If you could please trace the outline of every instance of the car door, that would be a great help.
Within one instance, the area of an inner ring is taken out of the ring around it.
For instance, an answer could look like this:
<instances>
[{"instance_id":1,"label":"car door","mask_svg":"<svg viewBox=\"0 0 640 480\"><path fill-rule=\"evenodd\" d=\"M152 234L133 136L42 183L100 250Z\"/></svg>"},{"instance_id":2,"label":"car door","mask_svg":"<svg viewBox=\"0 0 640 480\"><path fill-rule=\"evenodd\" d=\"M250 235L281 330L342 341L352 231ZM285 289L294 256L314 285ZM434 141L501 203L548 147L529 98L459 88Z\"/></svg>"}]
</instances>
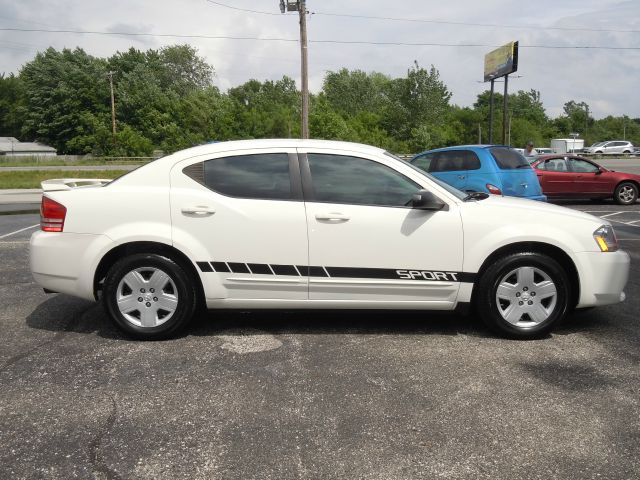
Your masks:
<instances>
[{"instance_id":1,"label":"car door","mask_svg":"<svg viewBox=\"0 0 640 480\"><path fill-rule=\"evenodd\" d=\"M182 251L188 252L202 272L207 298L256 299L308 299L308 284L305 270L308 262L308 250L306 216L302 195L297 156L294 149L281 148L238 151L195 158L178 163L171 171L171 205L173 244Z\"/></svg>"},{"instance_id":2,"label":"car door","mask_svg":"<svg viewBox=\"0 0 640 480\"><path fill-rule=\"evenodd\" d=\"M329 300L345 306L361 301L398 306L429 302L431 308L452 309L463 276L461 272L463 239L461 220L455 202L448 203L447 208L439 211L416 210L409 207L413 195L423 187L415 177L419 176L407 165L403 173L389 166L383 155L369 155L324 149L299 149L308 223L309 251L309 298L313 300Z\"/></svg>"},{"instance_id":3,"label":"car door","mask_svg":"<svg viewBox=\"0 0 640 480\"><path fill-rule=\"evenodd\" d=\"M574 173L569 170L565 157L555 157L544 160L537 164L535 168L543 193L548 196L554 198L562 197L565 198L575 196L574 179Z\"/></svg>"},{"instance_id":4,"label":"car door","mask_svg":"<svg viewBox=\"0 0 640 480\"><path fill-rule=\"evenodd\" d=\"M574 175L574 187L577 196L582 196L586 198L590 198L602 196L610 196L613 190L613 186L608 176L603 175L599 167L595 164L585 159L573 157L569 157L568 164L570 169Z\"/></svg>"}]
</instances>

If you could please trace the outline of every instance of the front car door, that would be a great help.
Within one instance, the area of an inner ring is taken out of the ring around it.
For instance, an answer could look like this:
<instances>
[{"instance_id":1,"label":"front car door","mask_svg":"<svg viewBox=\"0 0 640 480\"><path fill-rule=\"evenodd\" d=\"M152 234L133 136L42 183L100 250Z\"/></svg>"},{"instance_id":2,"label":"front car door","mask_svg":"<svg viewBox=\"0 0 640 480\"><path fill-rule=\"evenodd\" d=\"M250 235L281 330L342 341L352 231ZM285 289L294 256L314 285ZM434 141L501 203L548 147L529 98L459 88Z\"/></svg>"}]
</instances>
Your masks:
<instances>
[{"instance_id":1,"label":"front car door","mask_svg":"<svg viewBox=\"0 0 640 480\"><path fill-rule=\"evenodd\" d=\"M574 174L574 178L576 195L588 198L603 197L610 196L614 187L607 175L603 175L601 169L595 164L585 159L574 157L568 158L568 166Z\"/></svg>"},{"instance_id":2,"label":"front car door","mask_svg":"<svg viewBox=\"0 0 640 480\"><path fill-rule=\"evenodd\" d=\"M306 300L308 295L306 269L308 258L308 250L305 207L303 203L297 155L294 148L236 151L192 158L176 164L171 173L171 206L173 241L177 248L188 253L200 270L208 303L217 299L273 299Z\"/></svg>"},{"instance_id":3,"label":"front car door","mask_svg":"<svg viewBox=\"0 0 640 480\"><path fill-rule=\"evenodd\" d=\"M309 252L309 298L313 300L327 300L347 308L354 300L394 306L421 305L430 301L430 308L451 309L455 301L460 283L465 277L461 272L462 262L463 237L461 219L455 202L445 199L446 209L435 211L416 210L409 207L413 194L425 187L420 175L408 165L401 165L401 171L394 166L395 162L381 154L365 154L339 150L299 148L308 224Z\"/></svg>"}]
</instances>

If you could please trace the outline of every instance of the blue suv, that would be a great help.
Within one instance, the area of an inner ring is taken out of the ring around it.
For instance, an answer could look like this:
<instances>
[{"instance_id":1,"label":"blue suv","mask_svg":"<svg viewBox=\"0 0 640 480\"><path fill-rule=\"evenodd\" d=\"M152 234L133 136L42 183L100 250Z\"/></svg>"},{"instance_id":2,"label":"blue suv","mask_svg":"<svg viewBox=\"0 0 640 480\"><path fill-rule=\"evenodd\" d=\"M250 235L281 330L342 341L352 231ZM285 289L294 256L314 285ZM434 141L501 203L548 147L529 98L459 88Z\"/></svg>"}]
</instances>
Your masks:
<instances>
[{"instance_id":1,"label":"blue suv","mask_svg":"<svg viewBox=\"0 0 640 480\"><path fill-rule=\"evenodd\" d=\"M413 158L410 163L464 192L485 192L494 194L519 197L542 201L546 201L546 197L542 192L536 173L525 158L511 147L497 145L472 145L441 148L420 153Z\"/></svg>"}]
</instances>

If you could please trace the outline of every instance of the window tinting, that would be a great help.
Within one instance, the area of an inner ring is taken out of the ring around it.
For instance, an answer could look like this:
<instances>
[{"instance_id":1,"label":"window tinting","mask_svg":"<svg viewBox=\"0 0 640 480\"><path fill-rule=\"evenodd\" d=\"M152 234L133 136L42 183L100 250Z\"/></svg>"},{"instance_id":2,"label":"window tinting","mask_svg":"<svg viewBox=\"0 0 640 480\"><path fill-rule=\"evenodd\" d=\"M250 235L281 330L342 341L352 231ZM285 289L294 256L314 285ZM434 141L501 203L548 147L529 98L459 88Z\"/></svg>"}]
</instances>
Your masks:
<instances>
[{"instance_id":1,"label":"window tinting","mask_svg":"<svg viewBox=\"0 0 640 480\"><path fill-rule=\"evenodd\" d=\"M261 154L234 156L215 159L204 162L204 180L206 185L213 190L224 195L235 197L246 198L284 200L292 198L289 171L289 164L288 153L269 153Z\"/></svg>"},{"instance_id":2,"label":"window tinting","mask_svg":"<svg viewBox=\"0 0 640 480\"><path fill-rule=\"evenodd\" d=\"M564 158L555 158L547 160L538 166L539 169L547 171L553 171L566 172L567 170L566 163Z\"/></svg>"},{"instance_id":3,"label":"window tinting","mask_svg":"<svg viewBox=\"0 0 640 480\"><path fill-rule=\"evenodd\" d=\"M571 167L574 172L585 173L596 173L599 169L597 166L589 162L583 160L570 158L569 160Z\"/></svg>"},{"instance_id":4,"label":"window tinting","mask_svg":"<svg viewBox=\"0 0 640 480\"><path fill-rule=\"evenodd\" d=\"M326 154L317 154L309 153L308 159L311 172L315 201L337 203L391 206L404 206L409 204L413 194L420 190L420 186L392 169L373 161L355 157Z\"/></svg>"},{"instance_id":5,"label":"window tinting","mask_svg":"<svg viewBox=\"0 0 640 480\"><path fill-rule=\"evenodd\" d=\"M469 150L453 150L449 151L444 151L436 153L436 158L431 170L433 172L453 171L474 170L481 168L480 161L475 153Z\"/></svg>"},{"instance_id":6,"label":"window tinting","mask_svg":"<svg viewBox=\"0 0 640 480\"><path fill-rule=\"evenodd\" d=\"M514 150L507 148L495 147L490 149L490 151L496 161L499 168L504 170L519 169L531 168L527 160L520 154Z\"/></svg>"},{"instance_id":7,"label":"window tinting","mask_svg":"<svg viewBox=\"0 0 640 480\"><path fill-rule=\"evenodd\" d=\"M430 168L435 154L425 154L414 158L410 163L426 172L431 171Z\"/></svg>"}]
</instances>

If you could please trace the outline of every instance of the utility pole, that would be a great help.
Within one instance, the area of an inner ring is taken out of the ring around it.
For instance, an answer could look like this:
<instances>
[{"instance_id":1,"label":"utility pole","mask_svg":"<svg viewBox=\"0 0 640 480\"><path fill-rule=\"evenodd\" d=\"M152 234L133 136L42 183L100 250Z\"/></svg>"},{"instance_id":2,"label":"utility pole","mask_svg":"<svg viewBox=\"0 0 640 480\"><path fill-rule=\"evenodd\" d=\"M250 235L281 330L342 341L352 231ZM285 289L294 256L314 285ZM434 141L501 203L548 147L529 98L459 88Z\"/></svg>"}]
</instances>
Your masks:
<instances>
[{"instance_id":1,"label":"utility pole","mask_svg":"<svg viewBox=\"0 0 640 480\"><path fill-rule=\"evenodd\" d=\"M116 130L115 109L114 94L113 81L113 77L114 71L110 71L106 73L109 78L110 86L111 101L112 123L112 130L113 142L116 143Z\"/></svg>"},{"instance_id":2,"label":"utility pole","mask_svg":"<svg viewBox=\"0 0 640 480\"><path fill-rule=\"evenodd\" d=\"M508 79L509 75L508 74L504 76L504 87L503 110L503 123L502 144L507 146L507 119L508 97Z\"/></svg>"},{"instance_id":3,"label":"utility pole","mask_svg":"<svg viewBox=\"0 0 640 480\"><path fill-rule=\"evenodd\" d=\"M301 129L301 137L305 139L309 138L309 126L308 122L309 106L308 73L308 56L307 39L306 16L307 13L305 0L280 0L280 9L283 14L287 11L299 11L300 34L301 56L301 88L302 100Z\"/></svg>"}]
</instances>

